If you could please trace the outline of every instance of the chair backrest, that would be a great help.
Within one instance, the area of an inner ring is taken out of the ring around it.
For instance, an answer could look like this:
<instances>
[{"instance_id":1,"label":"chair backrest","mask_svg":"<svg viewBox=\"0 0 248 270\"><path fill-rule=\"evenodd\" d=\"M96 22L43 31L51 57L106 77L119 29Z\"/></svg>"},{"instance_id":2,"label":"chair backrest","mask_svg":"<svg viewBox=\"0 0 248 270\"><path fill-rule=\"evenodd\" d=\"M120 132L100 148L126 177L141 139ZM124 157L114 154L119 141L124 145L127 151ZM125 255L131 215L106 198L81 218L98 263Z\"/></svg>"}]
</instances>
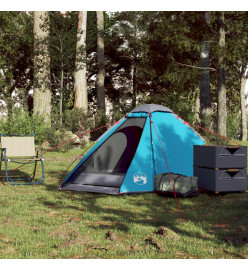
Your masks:
<instances>
[{"instance_id":1,"label":"chair backrest","mask_svg":"<svg viewBox=\"0 0 248 270\"><path fill-rule=\"evenodd\" d=\"M6 156L17 157L31 156L35 156L35 149L34 136L27 137L15 136L7 137L1 136L1 146L2 148L6 148Z\"/></svg>"}]
</instances>

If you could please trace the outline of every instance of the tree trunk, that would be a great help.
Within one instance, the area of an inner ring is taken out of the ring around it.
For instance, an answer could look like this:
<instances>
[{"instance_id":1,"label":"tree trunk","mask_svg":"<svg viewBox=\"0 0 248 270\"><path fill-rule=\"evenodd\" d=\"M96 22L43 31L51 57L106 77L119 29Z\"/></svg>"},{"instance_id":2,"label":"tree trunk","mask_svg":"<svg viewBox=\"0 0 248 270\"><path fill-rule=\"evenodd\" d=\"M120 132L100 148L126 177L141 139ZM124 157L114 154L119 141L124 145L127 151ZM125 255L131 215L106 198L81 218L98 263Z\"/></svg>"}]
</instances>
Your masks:
<instances>
[{"instance_id":1,"label":"tree trunk","mask_svg":"<svg viewBox=\"0 0 248 270\"><path fill-rule=\"evenodd\" d=\"M210 48L209 41L205 41L200 44L200 60L201 66L203 69L202 78L201 76L200 93L200 114L204 117L202 118L208 117L211 113L211 106L210 85L210 69L209 71L210 63L210 52L209 54ZM207 25L211 24L210 23L210 12L205 12L205 20Z\"/></svg>"},{"instance_id":2,"label":"tree trunk","mask_svg":"<svg viewBox=\"0 0 248 270\"><path fill-rule=\"evenodd\" d=\"M247 79L245 75L245 71L244 71L241 77L240 95L240 101L241 115L241 119L242 137L242 141L247 141L247 117L245 105L245 87Z\"/></svg>"},{"instance_id":3,"label":"tree trunk","mask_svg":"<svg viewBox=\"0 0 248 270\"><path fill-rule=\"evenodd\" d=\"M60 122L62 126L63 118L63 91L64 77L64 73L63 64L62 62L61 69L61 74L60 89L60 102L59 106Z\"/></svg>"},{"instance_id":4,"label":"tree trunk","mask_svg":"<svg viewBox=\"0 0 248 270\"><path fill-rule=\"evenodd\" d=\"M133 82L132 86L133 90L132 103L132 107L135 108L137 104L137 66L137 54L138 56L137 47L137 18L134 23L134 39L135 41L133 45L134 54L133 57L133 71L132 78Z\"/></svg>"},{"instance_id":5,"label":"tree trunk","mask_svg":"<svg viewBox=\"0 0 248 270\"><path fill-rule=\"evenodd\" d=\"M51 90L50 67L49 42L49 34L50 30L49 21L49 12L45 11L34 11L34 24L33 28L34 34L34 85L33 104L34 112L44 116L45 120L50 123L51 121Z\"/></svg>"},{"instance_id":6,"label":"tree trunk","mask_svg":"<svg viewBox=\"0 0 248 270\"><path fill-rule=\"evenodd\" d=\"M104 85L105 75L104 52L104 16L103 11L96 11L97 19L97 63L98 67L97 82L97 105L99 110L105 115L106 108L105 103L105 89Z\"/></svg>"},{"instance_id":7,"label":"tree trunk","mask_svg":"<svg viewBox=\"0 0 248 270\"><path fill-rule=\"evenodd\" d=\"M76 67L74 78L75 83L74 84L74 91L75 95L74 104L74 108L82 109L86 114L88 111L88 101L87 90L86 69L86 49L85 51L86 43L86 35L87 15L87 11L81 11L79 12L78 13L78 30L77 35L76 54L76 58L75 69Z\"/></svg>"},{"instance_id":8,"label":"tree trunk","mask_svg":"<svg viewBox=\"0 0 248 270\"><path fill-rule=\"evenodd\" d=\"M136 67L135 64L133 68L132 81L133 94L132 99L132 107L134 108L136 107L137 97L137 74Z\"/></svg>"},{"instance_id":9,"label":"tree trunk","mask_svg":"<svg viewBox=\"0 0 248 270\"><path fill-rule=\"evenodd\" d=\"M195 97L195 113L194 122L199 123L200 121L200 116L199 118L200 112L200 96L198 91L197 90Z\"/></svg>"},{"instance_id":10,"label":"tree trunk","mask_svg":"<svg viewBox=\"0 0 248 270\"><path fill-rule=\"evenodd\" d=\"M218 43L219 48L218 63L218 102L217 106L218 110L218 133L223 136L226 136L226 120L227 116L226 109L226 95L225 74L225 31L224 16L224 12L218 12Z\"/></svg>"}]
</instances>

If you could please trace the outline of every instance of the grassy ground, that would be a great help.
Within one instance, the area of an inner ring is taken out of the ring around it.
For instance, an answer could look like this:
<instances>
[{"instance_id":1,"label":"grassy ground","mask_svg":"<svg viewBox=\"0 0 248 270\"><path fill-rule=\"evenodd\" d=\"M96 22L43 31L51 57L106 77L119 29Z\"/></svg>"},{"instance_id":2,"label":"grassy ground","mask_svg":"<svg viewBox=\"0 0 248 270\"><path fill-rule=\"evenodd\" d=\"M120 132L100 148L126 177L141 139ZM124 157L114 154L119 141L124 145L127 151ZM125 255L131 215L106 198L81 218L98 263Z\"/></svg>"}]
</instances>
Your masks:
<instances>
[{"instance_id":1,"label":"grassy ground","mask_svg":"<svg viewBox=\"0 0 248 270\"><path fill-rule=\"evenodd\" d=\"M184 223L182 226L174 198L150 194L127 196L114 196L66 191L58 191L59 182L68 164L83 151L74 149L65 153L49 152L45 158L46 179L43 185L35 186L13 186L0 184L0 258L248 258L248 193L233 193L221 194L203 193L199 196L194 198L178 199ZM159 226L165 226L177 233L175 238L162 237L153 233L158 230ZM106 239L106 233L112 231L117 236L113 241Z\"/></svg>"}]
</instances>

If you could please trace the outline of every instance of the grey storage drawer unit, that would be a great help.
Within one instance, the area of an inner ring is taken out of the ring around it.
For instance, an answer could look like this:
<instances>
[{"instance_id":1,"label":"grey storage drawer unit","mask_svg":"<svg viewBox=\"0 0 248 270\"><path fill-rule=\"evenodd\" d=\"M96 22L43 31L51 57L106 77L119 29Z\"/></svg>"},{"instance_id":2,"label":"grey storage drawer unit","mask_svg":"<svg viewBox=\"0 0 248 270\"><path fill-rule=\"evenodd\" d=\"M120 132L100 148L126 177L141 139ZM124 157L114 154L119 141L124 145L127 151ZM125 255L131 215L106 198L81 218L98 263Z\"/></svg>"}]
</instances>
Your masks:
<instances>
[{"instance_id":1,"label":"grey storage drawer unit","mask_svg":"<svg viewBox=\"0 0 248 270\"><path fill-rule=\"evenodd\" d=\"M194 145L194 166L204 167L209 168L221 168L225 169L230 168L246 168L247 166L247 147L245 146L234 146L230 145L224 146L197 145Z\"/></svg>"},{"instance_id":2,"label":"grey storage drawer unit","mask_svg":"<svg viewBox=\"0 0 248 270\"><path fill-rule=\"evenodd\" d=\"M245 169L215 169L199 167L194 167L194 176L197 176L199 180L199 187L202 188L212 191L217 192L224 192L245 191L247 188L247 170Z\"/></svg>"}]
</instances>

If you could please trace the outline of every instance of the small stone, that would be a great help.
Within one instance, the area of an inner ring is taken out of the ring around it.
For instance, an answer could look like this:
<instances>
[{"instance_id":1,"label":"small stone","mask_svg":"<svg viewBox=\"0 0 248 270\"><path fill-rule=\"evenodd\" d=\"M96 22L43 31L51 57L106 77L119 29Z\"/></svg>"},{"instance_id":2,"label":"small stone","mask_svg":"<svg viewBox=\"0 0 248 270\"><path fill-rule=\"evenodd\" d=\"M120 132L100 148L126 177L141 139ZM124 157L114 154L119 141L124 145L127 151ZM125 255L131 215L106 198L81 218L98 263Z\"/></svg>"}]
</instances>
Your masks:
<instances>
[{"instance_id":1,"label":"small stone","mask_svg":"<svg viewBox=\"0 0 248 270\"><path fill-rule=\"evenodd\" d=\"M117 237L115 233L112 231L108 231L106 235L106 239L112 241L117 241Z\"/></svg>"},{"instance_id":2,"label":"small stone","mask_svg":"<svg viewBox=\"0 0 248 270\"><path fill-rule=\"evenodd\" d=\"M162 237L169 239L178 240L182 237L181 236L175 232L168 228L163 226L160 226L157 232L156 230L154 233L161 236Z\"/></svg>"},{"instance_id":3,"label":"small stone","mask_svg":"<svg viewBox=\"0 0 248 270\"><path fill-rule=\"evenodd\" d=\"M72 139L71 143L74 144L81 144L80 138L75 134L74 134L70 131L66 131L65 134L66 138L71 139Z\"/></svg>"},{"instance_id":4,"label":"small stone","mask_svg":"<svg viewBox=\"0 0 248 270\"><path fill-rule=\"evenodd\" d=\"M137 243L136 243L132 245L131 248L132 250L136 251L140 250L140 245Z\"/></svg>"}]
</instances>

